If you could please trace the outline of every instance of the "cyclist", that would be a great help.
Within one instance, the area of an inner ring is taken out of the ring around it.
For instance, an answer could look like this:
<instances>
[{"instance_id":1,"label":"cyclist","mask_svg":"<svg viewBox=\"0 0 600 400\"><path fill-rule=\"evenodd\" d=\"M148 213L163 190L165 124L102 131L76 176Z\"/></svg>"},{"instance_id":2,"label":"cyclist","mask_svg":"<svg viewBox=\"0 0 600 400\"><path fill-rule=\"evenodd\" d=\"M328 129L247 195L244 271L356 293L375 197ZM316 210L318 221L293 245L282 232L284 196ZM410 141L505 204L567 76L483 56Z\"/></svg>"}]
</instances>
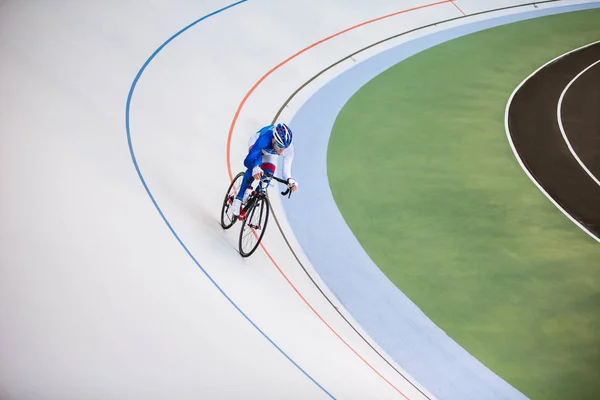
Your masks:
<instances>
[{"instance_id":1,"label":"cyclist","mask_svg":"<svg viewBox=\"0 0 600 400\"><path fill-rule=\"evenodd\" d=\"M263 175L264 171L268 171L272 175L275 173L277 157L282 155L283 159L283 165L282 178L288 182L288 185L293 192L297 189L298 184L291 176L291 167L294 155L293 136L291 129L285 124L279 123L275 125L269 125L264 127L250 137L248 144L249 148L249 152L244 161L244 165L247 169L244 175L242 183L239 191L231 206L232 214L236 217L240 215L240 210L242 203L246 201L253 188L249 182L252 179L258 180Z\"/></svg>"}]
</instances>

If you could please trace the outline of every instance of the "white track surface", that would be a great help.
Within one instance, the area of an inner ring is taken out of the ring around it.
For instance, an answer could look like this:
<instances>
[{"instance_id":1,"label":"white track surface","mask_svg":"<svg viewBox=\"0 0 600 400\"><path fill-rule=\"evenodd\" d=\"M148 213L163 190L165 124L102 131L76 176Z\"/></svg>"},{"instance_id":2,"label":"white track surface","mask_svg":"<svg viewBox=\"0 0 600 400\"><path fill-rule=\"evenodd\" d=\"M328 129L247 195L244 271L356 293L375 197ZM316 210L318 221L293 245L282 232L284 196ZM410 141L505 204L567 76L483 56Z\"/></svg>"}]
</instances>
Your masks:
<instances>
[{"instance_id":1,"label":"white track surface","mask_svg":"<svg viewBox=\"0 0 600 400\"><path fill-rule=\"evenodd\" d=\"M218 224L221 202L229 180L226 153L228 133L238 106L250 88L269 70L304 47L361 22L420 5L427 1L306 0L301 2L260 0L246 2L202 21L172 41L150 63L137 84L131 100L130 127L133 151L147 186L174 231L189 250L189 255L157 211L134 168L125 130L126 103L133 80L148 57L171 36L195 20L230 4L224 1L0 1L0 174L1 180L0 241L0 399L285 399L339 398L344 399L425 398L419 391L378 356L342 319L300 269L272 224L263 241L272 258L260 249L248 260L236 253L238 226L224 232ZM232 170L240 171L248 135L269 122L281 103L303 82L329 64L359 48L408 29L460 15L454 4L446 3L384 19L342 35L304 53L269 76L247 100L234 126L231 151ZM190 254L255 325L299 366L300 370L236 309L199 268ZM455 1L466 14L482 10L482 1ZM524 2L495 0L484 3L491 8ZM273 204L280 218L284 218L278 199ZM310 91L294 100L300 103Z\"/></svg>"}]
</instances>

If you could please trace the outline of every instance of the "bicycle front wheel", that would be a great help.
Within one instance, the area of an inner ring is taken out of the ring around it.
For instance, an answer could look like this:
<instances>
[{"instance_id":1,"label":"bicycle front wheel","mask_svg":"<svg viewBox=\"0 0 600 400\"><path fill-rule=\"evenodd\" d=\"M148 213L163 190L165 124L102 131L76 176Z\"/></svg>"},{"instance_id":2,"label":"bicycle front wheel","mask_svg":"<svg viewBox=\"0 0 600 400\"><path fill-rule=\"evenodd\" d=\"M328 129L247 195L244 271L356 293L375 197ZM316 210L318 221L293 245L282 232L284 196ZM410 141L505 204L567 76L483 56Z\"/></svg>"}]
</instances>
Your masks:
<instances>
[{"instance_id":1,"label":"bicycle front wheel","mask_svg":"<svg viewBox=\"0 0 600 400\"><path fill-rule=\"evenodd\" d=\"M270 204L267 197L263 196L256 199L251 207L247 212L240 231L239 242L239 251L242 257L249 257L256 249L260 243L265 233L269 216Z\"/></svg>"}]
</instances>

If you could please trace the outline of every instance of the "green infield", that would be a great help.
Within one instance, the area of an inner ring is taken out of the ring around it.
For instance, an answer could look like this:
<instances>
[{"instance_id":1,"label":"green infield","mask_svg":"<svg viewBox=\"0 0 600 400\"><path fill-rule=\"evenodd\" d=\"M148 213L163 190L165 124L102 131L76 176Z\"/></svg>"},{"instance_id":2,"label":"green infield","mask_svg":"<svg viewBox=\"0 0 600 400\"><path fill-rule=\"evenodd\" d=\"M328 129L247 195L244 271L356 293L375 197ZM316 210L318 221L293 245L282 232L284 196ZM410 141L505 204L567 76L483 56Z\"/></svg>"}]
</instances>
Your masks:
<instances>
[{"instance_id":1,"label":"green infield","mask_svg":"<svg viewBox=\"0 0 600 400\"><path fill-rule=\"evenodd\" d=\"M452 40L411 57L373 79L352 97L336 119L328 150L328 174L334 198L345 219L367 253L392 282L426 313L441 329L502 378L532 399L598 399L600 391L600 244L579 229L542 194L521 169L509 145L504 128L504 112L509 97L518 84L542 64L574 48L600 40L600 8L546 17L506 25Z\"/></svg>"}]
</instances>

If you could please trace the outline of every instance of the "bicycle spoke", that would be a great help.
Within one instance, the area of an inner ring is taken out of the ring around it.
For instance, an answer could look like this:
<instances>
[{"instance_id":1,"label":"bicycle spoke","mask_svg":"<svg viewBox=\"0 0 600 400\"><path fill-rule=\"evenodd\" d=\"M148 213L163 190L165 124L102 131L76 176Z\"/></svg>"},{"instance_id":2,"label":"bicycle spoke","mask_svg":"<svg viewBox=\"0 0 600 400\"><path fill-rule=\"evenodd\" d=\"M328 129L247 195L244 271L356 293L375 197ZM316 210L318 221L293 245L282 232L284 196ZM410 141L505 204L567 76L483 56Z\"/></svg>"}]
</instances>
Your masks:
<instances>
[{"instance_id":1,"label":"bicycle spoke","mask_svg":"<svg viewBox=\"0 0 600 400\"><path fill-rule=\"evenodd\" d=\"M243 174L241 171L233 180L230 185L223 201L221 213L221 225L224 229L228 229L235 224L238 218L234 218L231 211L231 204L238 192L238 188L241 187L241 181L243 178Z\"/></svg>"},{"instance_id":2,"label":"bicycle spoke","mask_svg":"<svg viewBox=\"0 0 600 400\"><path fill-rule=\"evenodd\" d=\"M246 244L250 243L250 247L252 247L252 236L256 236L253 229L249 228L247 232L246 231L243 240L244 244ZM245 249L248 246L244 246Z\"/></svg>"},{"instance_id":3,"label":"bicycle spoke","mask_svg":"<svg viewBox=\"0 0 600 400\"><path fill-rule=\"evenodd\" d=\"M246 242L252 240L252 235L256 239L258 239L258 235L256 233L256 228L255 230L254 226L258 225L253 221L256 214L256 209L262 206L258 205L252 209L247 221L246 225L248 228L244 235ZM260 219L257 224L260 225Z\"/></svg>"},{"instance_id":4,"label":"bicycle spoke","mask_svg":"<svg viewBox=\"0 0 600 400\"><path fill-rule=\"evenodd\" d=\"M256 203L251 205L242 226L239 239L240 253L245 257L249 256L255 251L264 235L268 214L268 200L263 197L256 199Z\"/></svg>"}]
</instances>

